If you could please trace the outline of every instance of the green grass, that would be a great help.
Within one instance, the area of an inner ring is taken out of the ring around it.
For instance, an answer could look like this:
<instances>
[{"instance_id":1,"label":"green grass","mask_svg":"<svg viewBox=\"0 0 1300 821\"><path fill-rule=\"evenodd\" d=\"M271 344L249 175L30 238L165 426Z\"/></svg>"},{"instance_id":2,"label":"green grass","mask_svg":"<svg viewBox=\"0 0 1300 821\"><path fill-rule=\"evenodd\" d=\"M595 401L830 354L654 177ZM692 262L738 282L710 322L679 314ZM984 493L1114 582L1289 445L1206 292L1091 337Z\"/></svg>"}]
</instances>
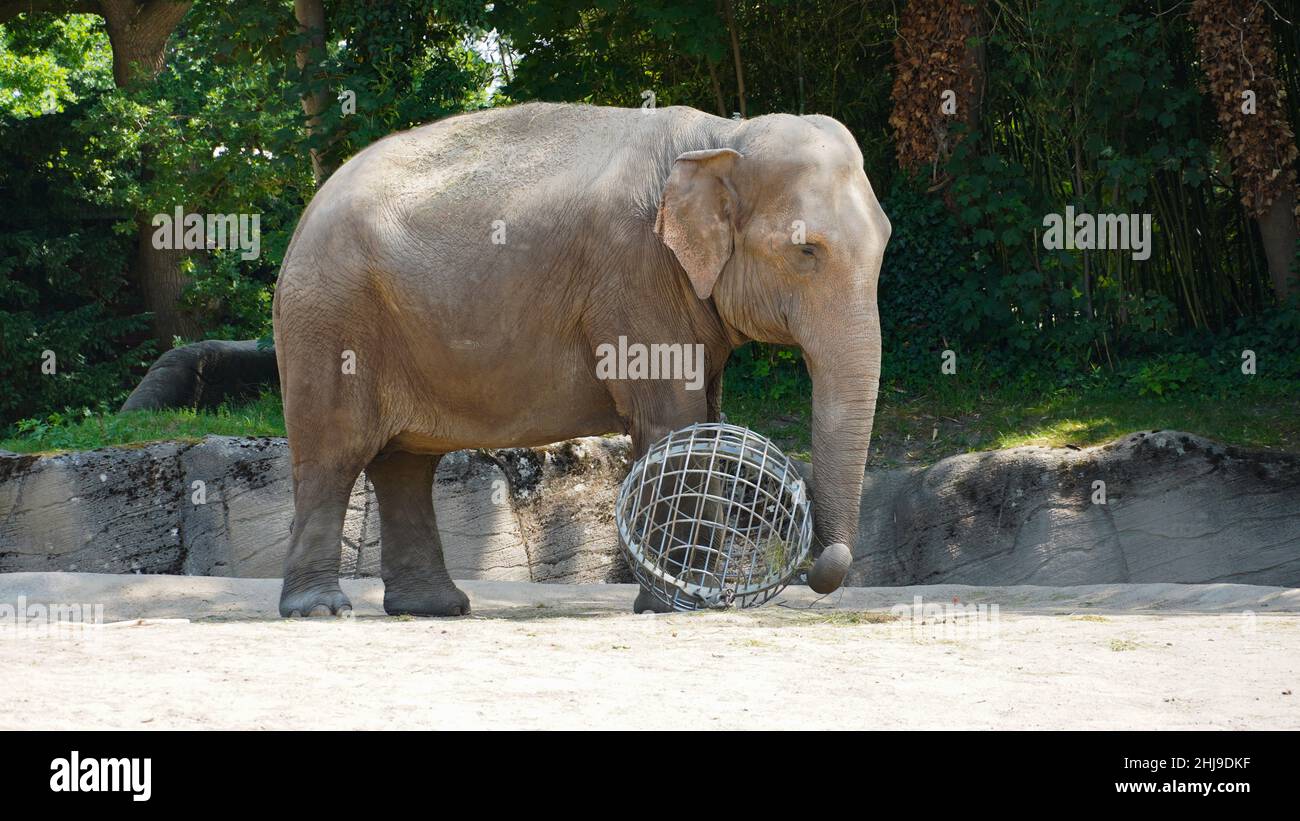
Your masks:
<instances>
[{"instance_id":1,"label":"green grass","mask_svg":"<svg viewBox=\"0 0 1300 821\"><path fill-rule=\"evenodd\" d=\"M57 413L44 420L27 420L18 424L17 435L0 440L0 449L23 453L40 453L139 444L161 440L196 441L208 434L238 436L284 436L284 426L279 394L269 393L248 404L235 407L222 406L214 411L174 410L65 416Z\"/></svg>"},{"instance_id":2,"label":"green grass","mask_svg":"<svg viewBox=\"0 0 1300 821\"><path fill-rule=\"evenodd\" d=\"M1241 387L1228 397L1208 397L1193 395L1142 396L1128 386L1112 385L1058 390L1044 394L1012 389L992 391L954 385L945 389L919 392L882 384L874 426L870 465L926 464L957 453L1031 445L1087 447L1107 442L1129 433L1146 430L1173 429L1195 433L1226 444L1295 452L1300 451L1300 395L1289 384L1257 383ZM808 458L811 447L810 431L811 405L807 396L783 402L745 397L724 399L728 420L763 432L794 457Z\"/></svg>"},{"instance_id":3,"label":"green grass","mask_svg":"<svg viewBox=\"0 0 1300 821\"><path fill-rule=\"evenodd\" d=\"M1029 445L1088 447L1140 430L1177 429L1199 434L1226 444L1300 452L1300 400L1291 384L1249 383L1228 396L1213 398L1195 395L1142 396L1122 384L1058 390L1043 394L1011 389L993 391L964 386L954 381L922 393L882 384L873 434L871 465L927 464L957 453ZM284 436L280 398L272 392L247 405L210 412L170 411L64 417L56 413L44 421L27 421L0 443L0 449L23 453L80 450L169 439L196 440L206 435ZM811 405L807 392L778 400L727 393L724 404L729 421L763 432L794 457L809 458Z\"/></svg>"}]
</instances>

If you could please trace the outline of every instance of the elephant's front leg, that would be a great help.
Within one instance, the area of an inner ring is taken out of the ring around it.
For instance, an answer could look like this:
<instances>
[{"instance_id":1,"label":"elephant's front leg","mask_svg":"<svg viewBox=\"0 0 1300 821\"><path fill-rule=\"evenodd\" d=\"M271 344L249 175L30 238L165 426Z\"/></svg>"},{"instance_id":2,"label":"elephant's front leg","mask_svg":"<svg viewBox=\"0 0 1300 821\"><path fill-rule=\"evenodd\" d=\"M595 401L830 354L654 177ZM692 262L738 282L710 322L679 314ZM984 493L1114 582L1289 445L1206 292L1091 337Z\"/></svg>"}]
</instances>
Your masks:
<instances>
[{"instance_id":1,"label":"elephant's front leg","mask_svg":"<svg viewBox=\"0 0 1300 821\"><path fill-rule=\"evenodd\" d=\"M671 432L711 418L708 398L705 390L693 390L679 382L657 382L644 381L616 383L611 387L619 407L631 407L625 419L632 438L635 458L641 459L653 444ZM705 517L706 511L688 510L666 503L658 503L652 513L654 523L660 525L673 521L665 528L655 528L658 537L673 542L664 549L689 552L688 545L699 539L702 533L707 537L713 531L700 528L693 521ZM672 612L671 607L642 585L634 605L634 612ZM693 566L694 556L676 557L683 566ZM686 503L699 507L699 496ZM654 487L649 485L644 492L653 493ZM690 496L691 488L683 486L684 491Z\"/></svg>"},{"instance_id":2,"label":"elephant's front leg","mask_svg":"<svg viewBox=\"0 0 1300 821\"><path fill-rule=\"evenodd\" d=\"M432 488L439 457L400 452L377 456L367 468L367 474L374 487L379 508L381 528L381 574L385 586L384 607L389 615L450 616L469 615L470 609L469 598L453 582L446 569L432 501Z\"/></svg>"}]
</instances>

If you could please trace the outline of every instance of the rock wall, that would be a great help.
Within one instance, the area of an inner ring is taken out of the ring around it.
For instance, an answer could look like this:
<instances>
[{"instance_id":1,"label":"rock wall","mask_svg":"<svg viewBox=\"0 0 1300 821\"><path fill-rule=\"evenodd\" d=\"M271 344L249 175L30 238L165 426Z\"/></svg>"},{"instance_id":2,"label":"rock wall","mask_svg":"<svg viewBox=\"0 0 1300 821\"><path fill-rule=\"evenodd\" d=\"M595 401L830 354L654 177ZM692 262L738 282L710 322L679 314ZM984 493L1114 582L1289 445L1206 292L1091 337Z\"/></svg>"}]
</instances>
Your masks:
<instances>
[{"instance_id":1,"label":"rock wall","mask_svg":"<svg viewBox=\"0 0 1300 821\"><path fill-rule=\"evenodd\" d=\"M204 340L168 350L156 360L122 406L121 411L172 408L215 408L226 402L236 402L256 396L262 390L279 384L275 349L259 347L259 340L226 341L222 340Z\"/></svg>"},{"instance_id":2,"label":"rock wall","mask_svg":"<svg viewBox=\"0 0 1300 821\"><path fill-rule=\"evenodd\" d=\"M848 583L860 586L924 584L1071 585L1125 582L1229 582L1300 587L1300 456L1229 448L1189 434L1166 431L1134 434L1100 447L1082 450L1030 447L955 456L928 466L870 471L864 485L861 528ZM281 573L292 513L291 481L285 440L214 437L195 443L168 443L39 457L0 454L0 571L60 570L272 577ZM618 552L612 514L619 483L630 463L627 437L573 439L550 447L457 452L442 459L436 476L435 505L449 568L457 578L569 582L630 581ZM381 538L374 495L363 475L354 487L344 529L342 574L349 577L378 575Z\"/></svg>"},{"instance_id":3,"label":"rock wall","mask_svg":"<svg viewBox=\"0 0 1300 821\"><path fill-rule=\"evenodd\" d=\"M1229 448L1191 434L1171 431L1132 434L1107 445L1086 449L1027 447L954 456L927 467L869 473L864 491L860 535L848 582L859 585L894 585L939 583L1069 585L1141 582L1223 582L1300 587L1300 456Z\"/></svg>"},{"instance_id":4,"label":"rock wall","mask_svg":"<svg viewBox=\"0 0 1300 821\"><path fill-rule=\"evenodd\" d=\"M197 444L166 442L134 448L113 448L43 457L0 455L0 571L66 571L272 577L281 575L292 516L292 482L286 442L282 439L209 436ZM456 452L442 459L436 475L435 506L449 570L458 578L565 582L630 581L618 552L611 514L618 485L628 466L629 441L625 438L583 438L543 448ZM342 573L349 578L379 574L380 540L378 510L373 491L363 474L354 486L346 516L342 549Z\"/></svg>"}]
</instances>

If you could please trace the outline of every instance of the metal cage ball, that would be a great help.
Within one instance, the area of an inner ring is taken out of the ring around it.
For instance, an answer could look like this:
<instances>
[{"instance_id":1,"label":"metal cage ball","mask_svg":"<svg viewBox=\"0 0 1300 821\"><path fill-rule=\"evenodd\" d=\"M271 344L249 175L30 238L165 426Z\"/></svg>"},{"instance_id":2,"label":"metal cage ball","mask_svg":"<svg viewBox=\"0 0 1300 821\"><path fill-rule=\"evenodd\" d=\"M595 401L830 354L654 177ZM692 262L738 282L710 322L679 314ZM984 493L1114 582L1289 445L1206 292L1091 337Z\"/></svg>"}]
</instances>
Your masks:
<instances>
[{"instance_id":1,"label":"metal cage ball","mask_svg":"<svg viewBox=\"0 0 1300 821\"><path fill-rule=\"evenodd\" d=\"M615 515L621 549L637 581L662 602L676 610L761 605L777 595L808 563L813 533L810 505L803 479L790 459L767 438L746 428L722 423L701 423L673 432L656 442L633 466L620 488Z\"/></svg>"}]
</instances>

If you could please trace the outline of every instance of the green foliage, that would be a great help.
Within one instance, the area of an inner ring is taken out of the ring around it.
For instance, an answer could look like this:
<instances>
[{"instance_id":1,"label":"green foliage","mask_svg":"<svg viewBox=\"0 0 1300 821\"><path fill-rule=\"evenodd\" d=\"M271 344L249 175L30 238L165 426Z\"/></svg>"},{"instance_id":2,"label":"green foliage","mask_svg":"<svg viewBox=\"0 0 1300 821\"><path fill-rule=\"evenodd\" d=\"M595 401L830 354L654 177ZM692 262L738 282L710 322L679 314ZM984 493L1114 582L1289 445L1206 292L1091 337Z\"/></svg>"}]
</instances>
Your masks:
<instances>
[{"instance_id":1,"label":"green foliage","mask_svg":"<svg viewBox=\"0 0 1300 821\"><path fill-rule=\"evenodd\" d=\"M881 271L878 292L883 350L883 375L886 380L923 384L932 380L938 371L942 351L954 348L964 338L956 335L973 329L962 322L980 311L973 301L984 297L970 288L975 249L942 201L900 178L888 196L888 209L893 229Z\"/></svg>"},{"instance_id":2,"label":"green foliage","mask_svg":"<svg viewBox=\"0 0 1300 821\"><path fill-rule=\"evenodd\" d=\"M327 150L342 159L393 132L453 114L487 106L494 68L473 46L485 37L486 12L484 4L461 0L432 7L421 0L395 0L383 3L357 2L332 3L326 13L330 33L324 54L311 55L320 65L319 73L292 72L287 90L295 101L304 93L323 90L332 98L346 91L355 92L356 114L344 114L341 105L330 105L323 114L319 131L306 141L293 134L293 146L299 158L306 147ZM293 34L284 41L284 47L295 51L302 42L302 35Z\"/></svg>"},{"instance_id":3,"label":"green foliage","mask_svg":"<svg viewBox=\"0 0 1300 821\"><path fill-rule=\"evenodd\" d=\"M808 392L811 382L803 365L801 352L797 348L750 343L734 351L728 361L726 392L757 397L761 397L780 402Z\"/></svg>"},{"instance_id":4,"label":"green foliage","mask_svg":"<svg viewBox=\"0 0 1300 821\"><path fill-rule=\"evenodd\" d=\"M989 84L980 131L961 144L949 166L955 211L977 248L957 305L961 329L979 349L1021 358L1027 366L1062 375L1084 371L1098 363L1113 368L1121 360L1160 347L1160 337L1184 329L1223 329L1235 316L1261 311L1269 302L1266 273L1258 250L1242 243L1242 215L1222 164L1210 151L1213 117L1190 77L1191 34L1184 19L1144 13L1119 0L1000 0L995 7L1004 17L988 39ZM1042 243L1044 214L1064 214L1068 205L1080 213L1154 213L1151 258L1137 262L1125 251L1046 250Z\"/></svg>"},{"instance_id":5,"label":"green foliage","mask_svg":"<svg viewBox=\"0 0 1300 821\"><path fill-rule=\"evenodd\" d=\"M70 15L38 25L25 26L12 30L0 28L0 111L8 117L28 118L62 112L66 105L80 99L90 90L111 88L111 54L105 36L91 15Z\"/></svg>"},{"instance_id":6,"label":"green foliage","mask_svg":"<svg viewBox=\"0 0 1300 821\"><path fill-rule=\"evenodd\" d=\"M1137 389L1138 394L1142 396L1148 395L1163 396L1177 392L1195 379L1197 368L1201 364L1197 357L1187 354L1173 354L1138 365L1136 373L1128 378L1128 385Z\"/></svg>"},{"instance_id":7,"label":"green foliage","mask_svg":"<svg viewBox=\"0 0 1300 821\"><path fill-rule=\"evenodd\" d=\"M308 148L340 161L391 132L446 115L511 101L546 99L626 106L683 104L727 116L741 108L740 84L725 7L732 8L748 113L822 113L841 119L859 139L869 176L894 226L879 286L886 406L903 394L953 409L986 397L1133 395L1163 410L1120 418L1149 420L1196 403L1294 397L1300 388L1300 312L1273 303L1257 231L1239 204L1210 101L1197 88L1200 72L1188 22L1173 0L990 0L986 90L975 125L949 161L952 186L940 194L895 173L889 97L897 5L840 0L732 0L504 0L498 3L340 0L326 3L327 41L306 72L294 58L303 43L289 1L208 0L194 4L171 39L165 68L155 81L128 92L115 88L104 21L96 15L30 16L0 27L0 294L0 423L23 418L28 439L42 443L90 441L93 424L112 439L108 416L156 354L130 267L139 218L164 211L259 214L262 255L251 261L227 250L187 254L185 304L209 338L268 338L274 280L298 219L315 188ZM798 350L752 343L731 355L727 378L728 405L742 422L781 419L796 447L806 446L808 379ZM1150 260L1136 261L1126 252L1051 251L1042 247L1043 216L1069 207L1083 213L1153 213L1155 232ZM1300 108L1300 33L1277 21L1278 68L1293 126ZM313 91L355 93L356 113L331 103L309 138L300 98ZM939 378L940 355L947 349L958 354L958 375ZM1258 354L1258 375L1240 373L1243 350ZM57 355L57 373L41 374L44 351Z\"/></svg>"},{"instance_id":8,"label":"green foliage","mask_svg":"<svg viewBox=\"0 0 1300 821\"><path fill-rule=\"evenodd\" d=\"M728 26L720 5L713 0L506 0L494 3L488 20L518 57L505 91L509 99L565 101L631 107L646 104L645 91L653 92L655 106L686 105L727 117L740 110L739 86ZM892 144L888 133L890 42L894 29L893 12L886 6L849 0L766 0L760 3L731 2L745 83L746 113L750 116L774 112L820 113L841 119L859 137L869 172L879 191L888 186L892 170Z\"/></svg>"},{"instance_id":9,"label":"green foliage","mask_svg":"<svg viewBox=\"0 0 1300 821\"><path fill-rule=\"evenodd\" d=\"M661 104L673 104L694 98L706 110L713 110L701 73L682 70L687 62L700 66L706 61L716 64L724 60L726 32L712 0L652 0L648 2L552 2L529 0L494 4L493 21L521 56L519 68L507 91L512 98L575 101L632 107L642 105L642 90L653 90Z\"/></svg>"},{"instance_id":10,"label":"green foliage","mask_svg":"<svg viewBox=\"0 0 1300 821\"><path fill-rule=\"evenodd\" d=\"M8 90L0 96L0 187L0 384L0 420L46 412L50 408L88 405L120 399L129 388L132 371L152 360L152 349L139 333L145 324L124 277L130 239L110 229L118 217L105 190L134 171L107 134L88 141L77 128L98 95L112 85L107 37L88 23L94 18L75 16L12 32L0 27L0 86ZM47 350L53 354L54 374L43 372Z\"/></svg>"},{"instance_id":11,"label":"green foliage","mask_svg":"<svg viewBox=\"0 0 1300 821\"><path fill-rule=\"evenodd\" d=\"M1156 399L1173 393L1220 396L1240 388L1239 355L1247 346L1267 352L1276 369L1262 380L1295 378L1296 333L1259 331L1287 325L1295 311L1271 307L1266 270L1221 159L1212 152L1214 114L1193 84L1191 35L1185 20L1147 13L1119 0L998 0L993 7L1000 20L986 41L988 88L977 129L960 143L947 167L954 180L943 201L912 180L896 179L884 203L894 227L879 285L887 380L934 393L941 351L956 351L963 382L1048 391L1054 386L1114 383ZM1068 205L1080 213L1154 213L1151 259L1136 262L1129 251L1049 250L1043 247L1044 214L1064 214Z\"/></svg>"},{"instance_id":12,"label":"green foliage","mask_svg":"<svg viewBox=\"0 0 1300 821\"><path fill-rule=\"evenodd\" d=\"M295 52L300 42L290 3L196 2L171 38L165 68L154 81L128 91L114 87L112 53L99 15L24 18L0 28L0 150L7 159L0 169L0 375L8 389L0 398L0 422L46 414L52 408L100 408L119 404L156 354L136 286L129 275L139 219L160 213L258 214L261 256L248 261L232 250L189 253L181 265L190 282L182 301L208 338L266 338L271 328L270 304L275 278L298 219L315 188L306 147L327 145L342 158L392 131L487 103L493 68L471 47L484 15L482 4L455 2L434 13L424 3L328 3L329 46L321 75L307 79L295 64ZM322 129L308 142L300 95L315 84L356 93L357 112L343 118L340 105L329 106ZM46 349L57 355L57 374L43 374L40 367Z\"/></svg>"}]
</instances>

